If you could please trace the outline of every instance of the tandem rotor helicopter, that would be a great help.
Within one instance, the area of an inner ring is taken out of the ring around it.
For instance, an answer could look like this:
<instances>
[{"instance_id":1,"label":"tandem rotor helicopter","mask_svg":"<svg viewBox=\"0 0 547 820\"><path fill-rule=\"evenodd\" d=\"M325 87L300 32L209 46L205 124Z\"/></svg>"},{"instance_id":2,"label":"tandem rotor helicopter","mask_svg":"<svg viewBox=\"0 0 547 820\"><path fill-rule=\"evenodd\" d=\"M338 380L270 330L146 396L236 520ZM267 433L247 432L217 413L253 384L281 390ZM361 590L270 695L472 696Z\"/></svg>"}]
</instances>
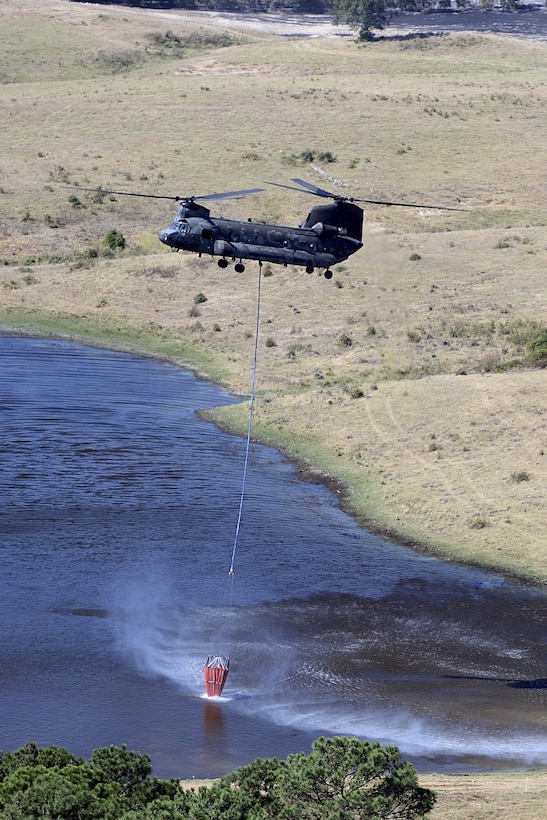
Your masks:
<instances>
[{"instance_id":1,"label":"tandem rotor helicopter","mask_svg":"<svg viewBox=\"0 0 547 820\"><path fill-rule=\"evenodd\" d=\"M447 210L463 210L458 208L347 197L332 193L298 178L291 178L300 188L273 182L265 183L302 193L310 193L318 197L332 199L332 203L313 207L304 221L297 228L252 221L240 221L212 216L202 201L234 198L261 192L266 189L258 188L189 197L137 193L71 186L96 193L172 200L179 203L177 217L168 228L159 231L158 238L164 244L178 251L183 250L219 257L218 266L225 269L232 262L237 273L245 271L244 259L286 265L302 266L310 275L316 269L324 269L325 279L333 278L331 266L345 260L362 247L363 209L355 203Z\"/></svg>"}]
</instances>

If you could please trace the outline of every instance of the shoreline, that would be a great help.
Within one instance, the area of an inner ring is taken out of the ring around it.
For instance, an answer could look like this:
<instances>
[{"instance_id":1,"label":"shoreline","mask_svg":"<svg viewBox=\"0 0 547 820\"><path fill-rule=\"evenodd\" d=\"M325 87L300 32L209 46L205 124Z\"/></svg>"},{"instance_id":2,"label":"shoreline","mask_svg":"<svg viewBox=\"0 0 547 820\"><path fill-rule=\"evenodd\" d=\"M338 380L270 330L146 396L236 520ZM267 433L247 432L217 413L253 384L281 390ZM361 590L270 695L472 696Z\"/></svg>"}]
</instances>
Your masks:
<instances>
[{"instance_id":1,"label":"shoreline","mask_svg":"<svg viewBox=\"0 0 547 820\"><path fill-rule=\"evenodd\" d=\"M260 436L253 436L252 440L258 444L276 449L296 468L302 481L325 486L336 498L340 509L348 515L363 529L378 537L426 556L450 563L490 573L501 577L506 581L526 588L542 590L546 587L544 583L485 562L464 559L430 542L422 541L413 534L398 530L358 509L351 501L352 487L342 479L315 466L304 456L299 455L273 438L266 440ZM218 428L227 433L242 437L246 434L244 425L231 424L219 417L224 407L200 412L200 417L215 424Z\"/></svg>"},{"instance_id":2,"label":"shoreline","mask_svg":"<svg viewBox=\"0 0 547 820\"><path fill-rule=\"evenodd\" d=\"M321 484L329 489L337 499L340 509L353 518L359 526L377 536L430 557L494 574L509 582L533 589L542 590L546 587L543 582L492 564L458 556L457 551L451 552L450 548L420 539L410 532L395 529L388 524L359 509L351 500L354 487L334 473L321 468L304 455L298 452L298 444L292 443L292 448L283 444L267 426L261 435L253 433L252 440L256 443L276 449L296 468L303 482ZM241 437L245 435L247 428L247 420L245 416L241 424L222 418L223 411L228 410L237 414L237 408L247 404L248 397L233 390L228 383L214 379L207 371L207 365L199 361L192 361L193 357L176 356L154 350L144 344L132 344L110 335L100 338L91 334L80 334L53 327L48 332L31 327L25 324L10 328L0 317L0 334L5 335L51 339L157 359L192 372L197 378L215 383L243 401L240 405L221 406L208 410L199 411L200 418L213 423L224 432Z\"/></svg>"}]
</instances>

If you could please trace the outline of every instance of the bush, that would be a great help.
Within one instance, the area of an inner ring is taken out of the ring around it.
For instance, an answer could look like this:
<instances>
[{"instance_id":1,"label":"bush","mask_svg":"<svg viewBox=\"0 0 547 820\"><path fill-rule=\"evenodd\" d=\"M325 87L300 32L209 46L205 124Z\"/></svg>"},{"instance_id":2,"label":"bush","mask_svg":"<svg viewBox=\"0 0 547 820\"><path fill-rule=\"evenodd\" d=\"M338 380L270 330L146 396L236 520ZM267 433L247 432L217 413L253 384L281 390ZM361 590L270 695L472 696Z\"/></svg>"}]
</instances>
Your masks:
<instances>
[{"instance_id":1,"label":"bush","mask_svg":"<svg viewBox=\"0 0 547 820\"><path fill-rule=\"evenodd\" d=\"M516 483L521 483L530 480L530 474L525 470L516 471L512 472L510 478L511 482Z\"/></svg>"},{"instance_id":2,"label":"bush","mask_svg":"<svg viewBox=\"0 0 547 820\"><path fill-rule=\"evenodd\" d=\"M469 526L472 529L480 530L491 526L489 519L484 516L476 516L470 521Z\"/></svg>"},{"instance_id":3,"label":"bush","mask_svg":"<svg viewBox=\"0 0 547 820\"><path fill-rule=\"evenodd\" d=\"M547 329L544 329L540 334L528 342L528 348L531 360L543 367L547 366Z\"/></svg>"},{"instance_id":4,"label":"bush","mask_svg":"<svg viewBox=\"0 0 547 820\"><path fill-rule=\"evenodd\" d=\"M101 247L112 251L121 250L125 249L126 241L122 233L115 229L109 230L101 242Z\"/></svg>"},{"instance_id":5,"label":"bush","mask_svg":"<svg viewBox=\"0 0 547 820\"><path fill-rule=\"evenodd\" d=\"M207 297L202 293L201 292L194 296L194 304L201 304L207 301Z\"/></svg>"},{"instance_id":6,"label":"bush","mask_svg":"<svg viewBox=\"0 0 547 820\"><path fill-rule=\"evenodd\" d=\"M325 151L327 152L320 152L318 155L318 160L322 162L332 163L336 162L336 157L329 151Z\"/></svg>"}]
</instances>

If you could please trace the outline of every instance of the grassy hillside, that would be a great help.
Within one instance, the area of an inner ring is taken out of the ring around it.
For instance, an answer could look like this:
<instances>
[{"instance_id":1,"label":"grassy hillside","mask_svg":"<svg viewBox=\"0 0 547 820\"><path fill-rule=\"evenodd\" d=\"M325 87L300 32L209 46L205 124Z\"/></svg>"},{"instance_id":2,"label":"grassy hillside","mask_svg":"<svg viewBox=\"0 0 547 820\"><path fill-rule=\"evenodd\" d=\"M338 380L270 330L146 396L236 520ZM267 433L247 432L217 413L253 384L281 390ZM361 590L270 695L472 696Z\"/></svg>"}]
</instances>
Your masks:
<instances>
[{"instance_id":1,"label":"grassy hillside","mask_svg":"<svg viewBox=\"0 0 547 820\"><path fill-rule=\"evenodd\" d=\"M0 132L0 328L55 333L153 352L192 366L244 394L250 391L257 269L250 263L244 275L218 269L215 260L168 253L157 241L156 231L172 221L174 202L96 195L61 187L74 185L185 196L261 185L265 179L287 184L293 175L349 195L462 207L463 212L369 206L366 212L366 247L336 270L332 281L294 269L274 268L264 281L255 432L302 461L304 469L341 480L345 506L371 526L427 549L544 584L547 579L546 528L547 445L545 419L546 370L531 367L529 343L547 327L544 159L547 125L547 47L544 43L476 34L386 40L361 46L347 38L283 38L257 33L238 34L166 13L68 3L0 0L3 46L0 63L3 126ZM315 202L311 197L268 186L264 194L218 204L213 213L296 225ZM111 228L122 232L128 243L123 253L106 255L100 242ZM220 422L242 430L246 405L219 410ZM202 291L208 301L196 307L193 297Z\"/></svg>"}]
</instances>

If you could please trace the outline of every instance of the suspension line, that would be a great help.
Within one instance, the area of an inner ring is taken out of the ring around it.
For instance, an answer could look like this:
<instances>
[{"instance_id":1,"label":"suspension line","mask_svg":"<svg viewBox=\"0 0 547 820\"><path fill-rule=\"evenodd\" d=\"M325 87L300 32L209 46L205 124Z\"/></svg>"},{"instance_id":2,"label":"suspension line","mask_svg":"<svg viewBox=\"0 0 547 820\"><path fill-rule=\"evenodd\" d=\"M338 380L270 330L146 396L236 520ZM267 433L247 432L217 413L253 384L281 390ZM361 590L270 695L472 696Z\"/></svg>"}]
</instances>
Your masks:
<instances>
[{"instance_id":1,"label":"suspension line","mask_svg":"<svg viewBox=\"0 0 547 820\"><path fill-rule=\"evenodd\" d=\"M257 300L255 337L253 367L250 403L248 426L247 433L244 466L238 515L233 546L229 575L234 575L234 567L240 529L244 502L249 458L251 440L254 405L256 376L257 371L258 348L260 313L262 268L262 262L259 262L258 275Z\"/></svg>"}]
</instances>

